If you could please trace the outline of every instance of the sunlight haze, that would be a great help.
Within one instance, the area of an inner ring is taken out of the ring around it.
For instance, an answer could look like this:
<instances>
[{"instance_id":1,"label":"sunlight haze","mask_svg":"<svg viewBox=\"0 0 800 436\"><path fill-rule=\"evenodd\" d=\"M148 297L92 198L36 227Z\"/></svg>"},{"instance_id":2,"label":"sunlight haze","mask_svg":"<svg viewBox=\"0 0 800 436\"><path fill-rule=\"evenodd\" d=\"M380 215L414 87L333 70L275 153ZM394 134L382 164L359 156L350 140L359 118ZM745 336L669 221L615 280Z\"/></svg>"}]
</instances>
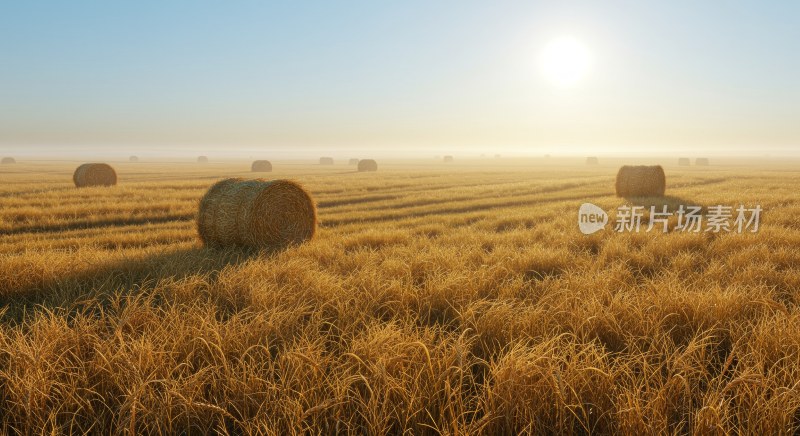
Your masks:
<instances>
[{"instance_id":1,"label":"sunlight haze","mask_svg":"<svg viewBox=\"0 0 800 436\"><path fill-rule=\"evenodd\" d=\"M712 154L794 154L800 137L800 82L800 28L796 24L800 6L791 2L678 2L380 2L242 3L194 2L8 2L0 6L0 147L11 153L62 152L144 150L227 150L247 156L250 150L272 150L287 156L323 149L374 150L376 154L408 155L453 150L528 154L639 153L667 154L674 150L704 150Z\"/></svg>"}]
</instances>

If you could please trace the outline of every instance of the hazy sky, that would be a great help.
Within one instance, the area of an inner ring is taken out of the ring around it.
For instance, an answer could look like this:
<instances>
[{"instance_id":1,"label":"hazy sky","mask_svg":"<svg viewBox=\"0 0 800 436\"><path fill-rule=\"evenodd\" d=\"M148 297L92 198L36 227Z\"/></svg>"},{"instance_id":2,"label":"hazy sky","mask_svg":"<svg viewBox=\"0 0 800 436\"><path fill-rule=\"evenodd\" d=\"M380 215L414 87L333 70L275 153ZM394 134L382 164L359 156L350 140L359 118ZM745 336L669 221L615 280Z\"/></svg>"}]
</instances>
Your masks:
<instances>
[{"instance_id":1,"label":"hazy sky","mask_svg":"<svg viewBox=\"0 0 800 436\"><path fill-rule=\"evenodd\" d=\"M384 1L227 2L215 1L33 1L3 2L0 6L0 147L14 150L48 146L125 148L218 147L301 149L305 147L381 147L385 150L473 149L554 152L587 148L601 152L680 149L794 151L800 142L800 2L726 1L432 1L428 0ZM547 42L569 34L587 47L593 61L584 78L570 87L559 87L544 79L538 60Z\"/></svg>"}]
</instances>

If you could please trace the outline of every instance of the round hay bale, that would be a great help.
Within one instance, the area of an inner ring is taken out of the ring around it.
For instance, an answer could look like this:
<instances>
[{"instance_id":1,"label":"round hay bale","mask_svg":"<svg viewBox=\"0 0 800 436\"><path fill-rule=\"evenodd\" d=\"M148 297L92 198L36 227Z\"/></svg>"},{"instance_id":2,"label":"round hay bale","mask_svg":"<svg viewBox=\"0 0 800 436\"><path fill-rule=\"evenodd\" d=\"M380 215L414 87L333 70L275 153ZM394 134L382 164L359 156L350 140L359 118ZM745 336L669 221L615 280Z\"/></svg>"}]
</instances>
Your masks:
<instances>
[{"instance_id":1,"label":"round hay bale","mask_svg":"<svg viewBox=\"0 0 800 436\"><path fill-rule=\"evenodd\" d=\"M334 163L334 159L330 157L321 157L319 160L319 164L322 165L333 165Z\"/></svg>"},{"instance_id":2,"label":"round hay bale","mask_svg":"<svg viewBox=\"0 0 800 436\"><path fill-rule=\"evenodd\" d=\"M358 165L359 161L359 159L355 158L350 158L348 164L351 165Z\"/></svg>"},{"instance_id":3,"label":"round hay bale","mask_svg":"<svg viewBox=\"0 0 800 436\"><path fill-rule=\"evenodd\" d=\"M103 163L87 163L79 166L75 171L73 175L73 180L76 187L107 186L112 186L117 184L117 176L115 171L110 165Z\"/></svg>"},{"instance_id":4,"label":"round hay bale","mask_svg":"<svg viewBox=\"0 0 800 436\"><path fill-rule=\"evenodd\" d=\"M359 172L372 172L377 171L377 164L375 160L371 159L363 159L358 162L358 166L357 168Z\"/></svg>"},{"instance_id":5,"label":"round hay bale","mask_svg":"<svg viewBox=\"0 0 800 436\"><path fill-rule=\"evenodd\" d=\"M681 166L690 166L690 159L688 158L679 158L678 161L678 165Z\"/></svg>"},{"instance_id":6,"label":"round hay bale","mask_svg":"<svg viewBox=\"0 0 800 436\"><path fill-rule=\"evenodd\" d=\"M0 159L0 163L5 164L15 164L16 162L15 158L11 157L3 157L1 161Z\"/></svg>"},{"instance_id":7,"label":"round hay bale","mask_svg":"<svg viewBox=\"0 0 800 436\"><path fill-rule=\"evenodd\" d=\"M446 155L443 157L443 161L446 162L453 162L454 160L453 156L451 155Z\"/></svg>"},{"instance_id":8,"label":"round hay bale","mask_svg":"<svg viewBox=\"0 0 800 436\"><path fill-rule=\"evenodd\" d=\"M501 155L499 154L495 154L494 157L497 158L501 158Z\"/></svg>"},{"instance_id":9,"label":"round hay bale","mask_svg":"<svg viewBox=\"0 0 800 436\"><path fill-rule=\"evenodd\" d=\"M592 157L586 157L586 164L589 165L598 165L599 163L599 161L597 157L590 156Z\"/></svg>"},{"instance_id":10,"label":"round hay bale","mask_svg":"<svg viewBox=\"0 0 800 436\"><path fill-rule=\"evenodd\" d=\"M206 163L209 161L207 156L198 156L197 161L199 163Z\"/></svg>"},{"instance_id":11,"label":"round hay bale","mask_svg":"<svg viewBox=\"0 0 800 436\"><path fill-rule=\"evenodd\" d=\"M130 156L129 159L130 162L139 162L139 160L138 156Z\"/></svg>"},{"instance_id":12,"label":"round hay bale","mask_svg":"<svg viewBox=\"0 0 800 436\"><path fill-rule=\"evenodd\" d=\"M659 197L664 196L666 185L666 180L664 170L660 165L652 166L630 166L626 165L619 169L616 180L616 195L620 197Z\"/></svg>"},{"instance_id":13,"label":"round hay bale","mask_svg":"<svg viewBox=\"0 0 800 436\"><path fill-rule=\"evenodd\" d=\"M311 239L315 233L317 222L315 204L310 195L301 185L289 180L278 180L270 181L261 179L249 180L230 178L218 182L209 189L200 202L197 223L199 237L206 246L213 247L239 246L257 248L281 248Z\"/></svg>"},{"instance_id":14,"label":"round hay bale","mask_svg":"<svg viewBox=\"0 0 800 436\"><path fill-rule=\"evenodd\" d=\"M272 172L272 165L270 161L266 160L257 160L252 163L251 168L251 172Z\"/></svg>"},{"instance_id":15,"label":"round hay bale","mask_svg":"<svg viewBox=\"0 0 800 436\"><path fill-rule=\"evenodd\" d=\"M698 166L709 166L710 164L710 162L708 158L697 158L695 162L695 165Z\"/></svg>"}]
</instances>

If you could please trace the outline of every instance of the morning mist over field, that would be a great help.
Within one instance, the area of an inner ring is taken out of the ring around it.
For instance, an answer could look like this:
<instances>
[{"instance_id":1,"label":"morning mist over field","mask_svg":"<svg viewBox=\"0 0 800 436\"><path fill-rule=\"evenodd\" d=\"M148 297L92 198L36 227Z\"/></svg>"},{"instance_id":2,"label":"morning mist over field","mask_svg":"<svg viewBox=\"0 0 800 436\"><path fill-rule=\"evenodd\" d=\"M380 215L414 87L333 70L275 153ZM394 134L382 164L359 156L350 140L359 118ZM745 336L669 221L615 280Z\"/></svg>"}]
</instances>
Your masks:
<instances>
[{"instance_id":1,"label":"morning mist over field","mask_svg":"<svg viewBox=\"0 0 800 436\"><path fill-rule=\"evenodd\" d=\"M449 153L530 155L637 154L670 155L684 150L713 155L798 155L800 84L799 30L796 21L800 6L790 2L764 4L736 1L723 4L682 1L665 3L613 2L405 2L394 4L359 2L298 4L187 2L118 4L96 1L73 4L16 3L0 5L0 101L0 147L10 155L143 153L174 154L217 151L245 157L260 150L291 158L317 155L323 150L405 157Z\"/></svg>"},{"instance_id":2,"label":"morning mist over field","mask_svg":"<svg viewBox=\"0 0 800 436\"><path fill-rule=\"evenodd\" d=\"M800 12L797 1L511 1L189 1L26 1L0 3L0 434L441 435L800 435Z\"/></svg>"}]
</instances>

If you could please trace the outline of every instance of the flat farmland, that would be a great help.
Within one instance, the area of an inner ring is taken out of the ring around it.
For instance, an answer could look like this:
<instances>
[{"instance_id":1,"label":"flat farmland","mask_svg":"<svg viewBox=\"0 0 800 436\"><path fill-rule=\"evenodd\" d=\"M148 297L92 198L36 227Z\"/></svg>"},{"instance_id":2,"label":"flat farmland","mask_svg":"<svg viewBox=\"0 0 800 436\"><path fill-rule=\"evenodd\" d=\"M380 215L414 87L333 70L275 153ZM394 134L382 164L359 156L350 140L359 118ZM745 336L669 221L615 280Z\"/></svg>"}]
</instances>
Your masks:
<instances>
[{"instance_id":1,"label":"flat farmland","mask_svg":"<svg viewBox=\"0 0 800 436\"><path fill-rule=\"evenodd\" d=\"M379 161L377 173L360 173L340 158L334 166L274 160L272 173L251 173L248 162L108 162L118 171L118 186L75 189L71 174L81 161L25 161L0 167L0 411L2 432L198 433L213 432L269 434L330 433L451 434L588 433L794 433L800 430L800 174L799 165L732 161L705 167L679 167L676 159L665 162L667 197L623 199L614 195L614 179L621 160L586 166L582 159L483 159L454 161ZM212 184L225 177L292 179L302 184L317 202L319 225L315 239L280 251L212 250L199 243L195 221L199 200ZM762 207L759 232L681 232L671 217L666 231L646 231L650 205L675 210L681 205ZM611 213L606 230L585 236L578 229L578 207L588 201ZM646 209L641 232L614 232L618 207L641 205Z\"/></svg>"}]
</instances>

